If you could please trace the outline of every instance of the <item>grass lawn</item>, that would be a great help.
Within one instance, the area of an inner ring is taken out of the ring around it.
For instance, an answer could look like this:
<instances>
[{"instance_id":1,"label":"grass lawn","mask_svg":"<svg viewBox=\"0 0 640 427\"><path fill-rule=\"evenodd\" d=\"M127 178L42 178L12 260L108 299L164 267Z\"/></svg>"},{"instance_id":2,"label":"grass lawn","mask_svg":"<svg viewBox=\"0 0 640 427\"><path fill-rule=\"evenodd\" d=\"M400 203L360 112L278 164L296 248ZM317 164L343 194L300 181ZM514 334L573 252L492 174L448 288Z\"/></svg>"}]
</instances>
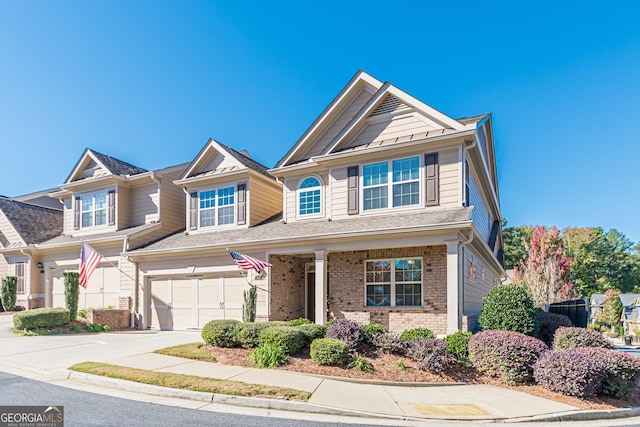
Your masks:
<instances>
[{"instance_id":1,"label":"grass lawn","mask_svg":"<svg viewBox=\"0 0 640 427\"><path fill-rule=\"evenodd\" d=\"M251 384L235 381L223 380L171 373L153 371L94 362L84 362L69 367L70 370L108 377L173 388L230 395L253 397L282 397L289 400L307 401L312 393L293 389L270 386Z\"/></svg>"},{"instance_id":2,"label":"grass lawn","mask_svg":"<svg viewBox=\"0 0 640 427\"><path fill-rule=\"evenodd\" d=\"M202 361L216 362L216 358L209 352L203 349L204 343L190 343L156 350L155 349L154 353L190 359Z\"/></svg>"}]
</instances>

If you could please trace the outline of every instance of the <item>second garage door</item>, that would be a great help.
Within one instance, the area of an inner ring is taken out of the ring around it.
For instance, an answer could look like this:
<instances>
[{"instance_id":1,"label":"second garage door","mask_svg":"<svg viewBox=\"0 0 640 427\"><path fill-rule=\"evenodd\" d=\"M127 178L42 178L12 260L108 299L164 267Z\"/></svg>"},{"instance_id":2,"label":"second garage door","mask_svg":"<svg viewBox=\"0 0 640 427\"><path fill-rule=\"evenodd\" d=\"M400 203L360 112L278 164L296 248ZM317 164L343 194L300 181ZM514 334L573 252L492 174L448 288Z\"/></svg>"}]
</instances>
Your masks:
<instances>
[{"instance_id":1,"label":"second garage door","mask_svg":"<svg viewBox=\"0 0 640 427\"><path fill-rule=\"evenodd\" d=\"M162 277L150 279L149 284L149 299L148 303L151 328L165 330L197 328L202 328L208 321L216 319L233 319L242 320L243 291L249 287L245 279L236 272L212 276L174 277Z\"/></svg>"}]
</instances>

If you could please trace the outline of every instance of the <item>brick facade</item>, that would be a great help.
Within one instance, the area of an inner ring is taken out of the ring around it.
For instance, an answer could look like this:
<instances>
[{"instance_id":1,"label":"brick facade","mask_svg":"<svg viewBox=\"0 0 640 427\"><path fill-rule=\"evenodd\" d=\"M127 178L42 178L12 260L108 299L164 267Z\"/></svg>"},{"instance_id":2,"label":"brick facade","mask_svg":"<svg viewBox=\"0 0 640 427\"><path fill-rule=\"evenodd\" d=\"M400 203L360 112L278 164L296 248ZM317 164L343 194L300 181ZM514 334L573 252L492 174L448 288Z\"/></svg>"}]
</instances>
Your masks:
<instances>
[{"instance_id":1,"label":"brick facade","mask_svg":"<svg viewBox=\"0 0 640 427\"><path fill-rule=\"evenodd\" d=\"M269 313L269 320L289 320L304 317L305 313L305 263L314 261L315 257L309 256L271 255L269 261L273 266L271 269L271 281L269 301L270 308Z\"/></svg>"},{"instance_id":2,"label":"brick facade","mask_svg":"<svg viewBox=\"0 0 640 427\"><path fill-rule=\"evenodd\" d=\"M124 329L130 326L130 310L112 309L89 309L86 314L87 316L87 320L91 323L98 323L102 325L108 325L113 329Z\"/></svg>"}]
</instances>

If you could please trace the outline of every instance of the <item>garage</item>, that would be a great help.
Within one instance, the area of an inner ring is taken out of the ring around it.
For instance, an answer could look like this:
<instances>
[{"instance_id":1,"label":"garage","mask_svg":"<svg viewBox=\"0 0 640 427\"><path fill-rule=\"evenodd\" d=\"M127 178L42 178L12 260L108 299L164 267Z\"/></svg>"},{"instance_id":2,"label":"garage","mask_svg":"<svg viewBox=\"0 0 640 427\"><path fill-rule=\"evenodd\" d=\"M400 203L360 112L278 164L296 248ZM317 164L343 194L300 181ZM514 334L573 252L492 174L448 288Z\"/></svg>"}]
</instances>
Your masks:
<instances>
[{"instance_id":1,"label":"garage","mask_svg":"<svg viewBox=\"0 0 640 427\"><path fill-rule=\"evenodd\" d=\"M120 272L115 268L111 267L98 267L90 276L87 288L80 287L78 302L78 309L114 307L119 307ZM61 267L53 270L52 275L52 297L53 307L66 307L65 298L64 271L76 271L67 269Z\"/></svg>"},{"instance_id":2,"label":"garage","mask_svg":"<svg viewBox=\"0 0 640 427\"><path fill-rule=\"evenodd\" d=\"M162 277L150 278L148 282L147 304L150 321L148 325L153 329L170 330L201 328L208 322L215 319L233 319L242 320L243 292L249 288L246 280L238 271L213 275Z\"/></svg>"}]
</instances>

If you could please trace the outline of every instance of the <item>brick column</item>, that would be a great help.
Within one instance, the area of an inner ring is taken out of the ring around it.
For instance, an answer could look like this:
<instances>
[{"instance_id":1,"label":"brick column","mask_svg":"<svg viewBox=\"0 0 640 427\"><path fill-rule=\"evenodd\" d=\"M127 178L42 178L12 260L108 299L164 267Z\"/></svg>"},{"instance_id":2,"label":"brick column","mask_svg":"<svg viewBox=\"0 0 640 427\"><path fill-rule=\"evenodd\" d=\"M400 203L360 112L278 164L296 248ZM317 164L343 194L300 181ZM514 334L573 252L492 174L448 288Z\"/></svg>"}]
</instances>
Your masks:
<instances>
[{"instance_id":1,"label":"brick column","mask_svg":"<svg viewBox=\"0 0 640 427\"><path fill-rule=\"evenodd\" d=\"M315 251L315 324L322 324L326 323L327 319L326 305L327 295L326 276L327 278L326 250Z\"/></svg>"},{"instance_id":2,"label":"brick column","mask_svg":"<svg viewBox=\"0 0 640 427\"><path fill-rule=\"evenodd\" d=\"M461 278L459 272L459 242L447 242L447 335L456 332L461 329L461 312L460 308L461 298Z\"/></svg>"}]
</instances>

